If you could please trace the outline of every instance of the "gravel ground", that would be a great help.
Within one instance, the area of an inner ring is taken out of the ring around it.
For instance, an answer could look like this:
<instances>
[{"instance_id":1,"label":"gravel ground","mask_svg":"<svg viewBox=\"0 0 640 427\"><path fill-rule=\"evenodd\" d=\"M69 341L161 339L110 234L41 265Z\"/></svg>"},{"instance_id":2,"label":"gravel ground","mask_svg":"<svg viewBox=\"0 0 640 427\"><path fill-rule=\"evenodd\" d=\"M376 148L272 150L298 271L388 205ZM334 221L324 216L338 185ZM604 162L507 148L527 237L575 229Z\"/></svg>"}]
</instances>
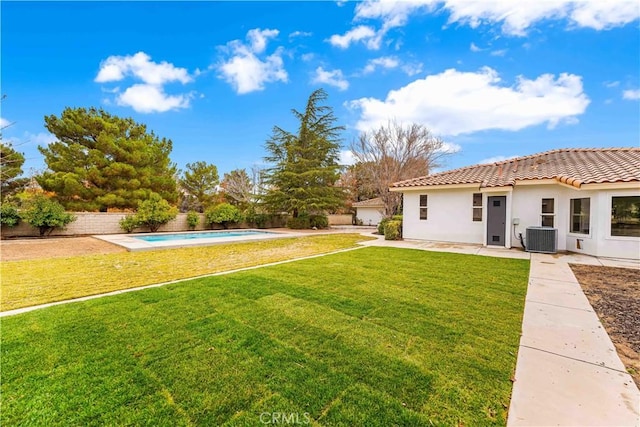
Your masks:
<instances>
[{"instance_id":1,"label":"gravel ground","mask_svg":"<svg viewBox=\"0 0 640 427\"><path fill-rule=\"evenodd\" d=\"M640 270L623 268L605 267L572 264L570 265L592 306L595 310L617 349L620 357L637 384L640 388Z\"/></svg>"}]
</instances>

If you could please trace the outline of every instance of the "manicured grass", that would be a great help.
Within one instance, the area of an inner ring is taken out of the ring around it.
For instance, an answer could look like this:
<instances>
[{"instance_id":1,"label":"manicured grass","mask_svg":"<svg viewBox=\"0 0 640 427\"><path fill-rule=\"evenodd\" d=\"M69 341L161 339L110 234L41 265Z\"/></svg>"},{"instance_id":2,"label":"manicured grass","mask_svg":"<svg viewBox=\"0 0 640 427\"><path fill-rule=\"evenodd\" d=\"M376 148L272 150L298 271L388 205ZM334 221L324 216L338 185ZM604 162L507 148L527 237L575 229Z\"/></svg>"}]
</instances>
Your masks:
<instances>
[{"instance_id":1,"label":"manicured grass","mask_svg":"<svg viewBox=\"0 0 640 427\"><path fill-rule=\"evenodd\" d=\"M198 276L335 251L357 246L356 243L370 239L357 234L333 234L253 242L224 244L209 246L139 252L22 261L2 262L0 268L2 280L2 292L0 296L0 306L2 311L113 291Z\"/></svg>"},{"instance_id":2,"label":"manicured grass","mask_svg":"<svg viewBox=\"0 0 640 427\"><path fill-rule=\"evenodd\" d=\"M512 386L528 273L528 261L388 248L369 248L222 276L210 277L116 296L49 308L2 319L1 425L229 425L261 425L261 413L295 414L302 423L307 413L316 425L355 426L504 425Z\"/></svg>"}]
</instances>

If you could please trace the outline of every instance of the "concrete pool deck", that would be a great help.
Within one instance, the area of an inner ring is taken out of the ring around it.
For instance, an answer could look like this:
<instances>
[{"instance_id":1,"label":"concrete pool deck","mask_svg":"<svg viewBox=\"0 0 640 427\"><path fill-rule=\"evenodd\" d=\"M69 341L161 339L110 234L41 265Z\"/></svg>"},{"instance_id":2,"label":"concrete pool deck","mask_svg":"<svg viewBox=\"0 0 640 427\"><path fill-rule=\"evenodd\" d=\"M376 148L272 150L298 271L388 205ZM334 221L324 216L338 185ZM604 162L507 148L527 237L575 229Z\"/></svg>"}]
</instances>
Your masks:
<instances>
[{"instance_id":1,"label":"concrete pool deck","mask_svg":"<svg viewBox=\"0 0 640 427\"><path fill-rule=\"evenodd\" d=\"M170 249L187 247L206 246L218 244L272 239L303 236L304 233L295 232L273 231L268 231L253 229L234 229L232 230L213 230L182 232L121 234L109 235L93 235L94 238L114 244L123 247L132 252L153 250L160 249ZM201 233L205 234L218 233L224 233L226 232L257 232L260 234L249 234L238 236L212 237L205 237L194 239L175 239L164 241L147 241L135 238L138 237L144 237L187 234L190 235Z\"/></svg>"}]
</instances>

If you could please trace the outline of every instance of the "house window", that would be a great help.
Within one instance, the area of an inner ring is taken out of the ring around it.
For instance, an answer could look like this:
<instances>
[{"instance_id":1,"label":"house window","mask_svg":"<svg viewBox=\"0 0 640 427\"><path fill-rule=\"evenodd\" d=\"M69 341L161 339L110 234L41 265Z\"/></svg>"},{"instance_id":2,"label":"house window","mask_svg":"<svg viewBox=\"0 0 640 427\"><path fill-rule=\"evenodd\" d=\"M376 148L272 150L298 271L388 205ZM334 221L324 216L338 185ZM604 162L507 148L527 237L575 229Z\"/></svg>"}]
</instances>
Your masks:
<instances>
[{"instance_id":1,"label":"house window","mask_svg":"<svg viewBox=\"0 0 640 427\"><path fill-rule=\"evenodd\" d=\"M555 207L554 199L550 198L543 198L541 205L541 225L547 227L554 227Z\"/></svg>"},{"instance_id":2,"label":"house window","mask_svg":"<svg viewBox=\"0 0 640 427\"><path fill-rule=\"evenodd\" d=\"M428 196L426 195L420 195L419 207L420 205L419 212L420 220L427 220L428 212L427 213Z\"/></svg>"},{"instance_id":3,"label":"house window","mask_svg":"<svg viewBox=\"0 0 640 427\"><path fill-rule=\"evenodd\" d=\"M472 218L473 222L482 221L482 193L474 193L473 196L473 213Z\"/></svg>"},{"instance_id":4,"label":"house window","mask_svg":"<svg viewBox=\"0 0 640 427\"><path fill-rule=\"evenodd\" d=\"M571 217L570 222L570 230L572 233L585 234L589 234L590 224L590 198L581 198L579 199L570 199L570 213Z\"/></svg>"},{"instance_id":5,"label":"house window","mask_svg":"<svg viewBox=\"0 0 640 427\"><path fill-rule=\"evenodd\" d=\"M625 196L623 197L612 197L611 212L611 236L617 236L640 237L640 196Z\"/></svg>"}]
</instances>

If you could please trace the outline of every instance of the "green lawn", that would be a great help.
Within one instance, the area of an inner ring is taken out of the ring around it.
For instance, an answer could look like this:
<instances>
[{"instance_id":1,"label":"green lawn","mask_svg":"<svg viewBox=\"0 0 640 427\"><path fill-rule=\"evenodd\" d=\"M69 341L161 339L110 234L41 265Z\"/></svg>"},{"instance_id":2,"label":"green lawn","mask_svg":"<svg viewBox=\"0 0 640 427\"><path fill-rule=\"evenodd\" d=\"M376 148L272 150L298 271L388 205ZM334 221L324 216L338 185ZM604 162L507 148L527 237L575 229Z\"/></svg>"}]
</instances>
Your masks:
<instances>
[{"instance_id":1,"label":"green lawn","mask_svg":"<svg viewBox=\"0 0 640 427\"><path fill-rule=\"evenodd\" d=\"M259 425L275 413L296 414L300 424L311 418L316 425L364 426L504 425L512 386L529 266L528 261L388 248L369 248L223 276L205 278L117 296L49 308L2 319L2 344L1 425L139 425L178 426Z\"/></svg>"},{"instance_id":2,"label":"green lawn","mask_svg":"<svg viewBox=\"0 0 640 427\"><path fill-rule=\"evenodd\" d=\"M355 234L332 234L239 243L222 244L203 247L191 247L141 252L130 252L102 255L77 256L73 257L4 262L0 263L0 274L2 278L2 292L0 296L0 307L2 311L86 296L187 278L320 254L356 247L357 243L374 238Z\"/></svg>"}]
</instances>

